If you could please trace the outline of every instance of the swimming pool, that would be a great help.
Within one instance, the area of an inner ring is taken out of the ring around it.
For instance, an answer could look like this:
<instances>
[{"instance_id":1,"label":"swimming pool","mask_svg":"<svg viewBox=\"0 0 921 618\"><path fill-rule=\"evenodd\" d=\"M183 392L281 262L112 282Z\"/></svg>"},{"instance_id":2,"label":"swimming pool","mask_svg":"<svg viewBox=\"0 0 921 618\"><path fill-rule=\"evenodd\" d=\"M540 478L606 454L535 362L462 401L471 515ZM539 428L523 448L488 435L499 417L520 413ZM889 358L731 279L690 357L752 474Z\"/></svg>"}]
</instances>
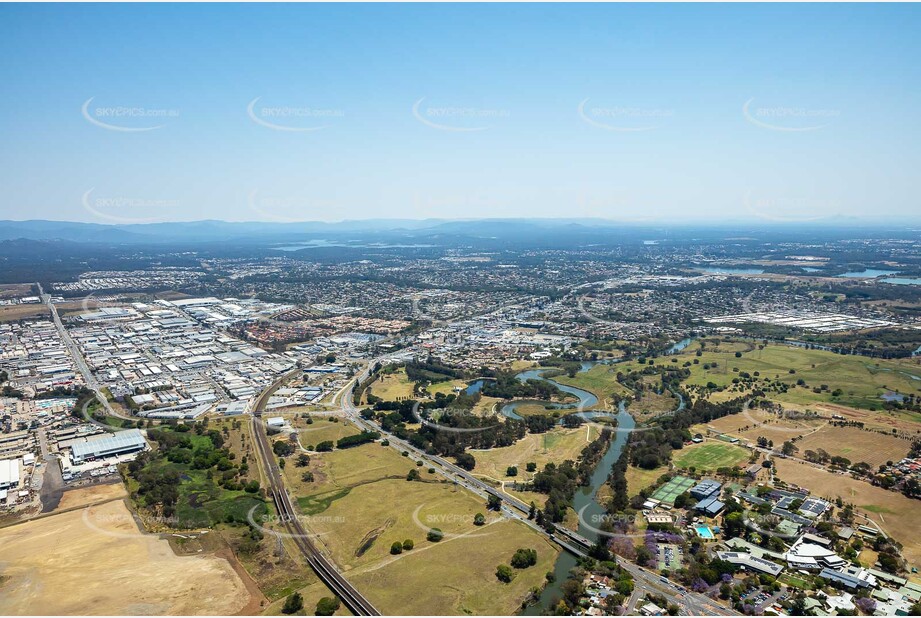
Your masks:
<instances>
[{"instance_id":1,"label":"swimming pool","mask_svg":"<svg viewBox=\"0 0 921 618\"><path fill-rule=\"evenodd\" d=\"M713 533L709 527L705 526L698 526L694 529L700 537L706 539L714 539L715 537Z\"/></svg>"}]
</instances>

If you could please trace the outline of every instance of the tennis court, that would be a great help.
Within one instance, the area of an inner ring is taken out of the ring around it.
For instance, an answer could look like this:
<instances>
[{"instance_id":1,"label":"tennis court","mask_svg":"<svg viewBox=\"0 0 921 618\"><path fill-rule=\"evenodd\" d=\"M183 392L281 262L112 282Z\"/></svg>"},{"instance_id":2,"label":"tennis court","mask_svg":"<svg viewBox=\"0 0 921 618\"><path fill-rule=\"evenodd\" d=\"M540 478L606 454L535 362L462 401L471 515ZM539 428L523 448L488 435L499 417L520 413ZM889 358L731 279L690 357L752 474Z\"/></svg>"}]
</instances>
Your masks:
<instances>
[{"instance_id":1,"label":"tennis court","mask_svg":"<svg viewBox=\"0 0 921 618\"><path fill-rule=\"evenodd\" d=\"M692 479L681 476L676 476L654 492L650 498L665 503L669 505L673 505L676 497L693 487L697 483Z\"/></svg>"}]
</instances>

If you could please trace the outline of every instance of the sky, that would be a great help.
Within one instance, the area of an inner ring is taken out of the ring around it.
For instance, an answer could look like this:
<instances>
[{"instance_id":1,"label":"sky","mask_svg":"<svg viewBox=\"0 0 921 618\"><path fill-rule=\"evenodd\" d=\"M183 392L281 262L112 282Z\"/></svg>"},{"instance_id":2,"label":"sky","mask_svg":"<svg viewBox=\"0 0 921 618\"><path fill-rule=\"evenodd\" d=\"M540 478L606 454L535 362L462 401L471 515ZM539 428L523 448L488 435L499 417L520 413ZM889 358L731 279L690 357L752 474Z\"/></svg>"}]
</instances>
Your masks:
<instances>
[{"instance_id":1,"label":"sky","mask_svg":"<svg viewBox=\"0 0 921 618\"><path fill-rule=\"evenodd\" d=\"M772 222L917 219L920 213L916 178L921 162L921 7L914 5L526 5L522 4L456 5L225 5L18 5L0 4L0 219L43 219L117 223L219 219L233 221L331 221L380 218L587 217L640 222L758 220Z\"/></svg>"}]
</instances>

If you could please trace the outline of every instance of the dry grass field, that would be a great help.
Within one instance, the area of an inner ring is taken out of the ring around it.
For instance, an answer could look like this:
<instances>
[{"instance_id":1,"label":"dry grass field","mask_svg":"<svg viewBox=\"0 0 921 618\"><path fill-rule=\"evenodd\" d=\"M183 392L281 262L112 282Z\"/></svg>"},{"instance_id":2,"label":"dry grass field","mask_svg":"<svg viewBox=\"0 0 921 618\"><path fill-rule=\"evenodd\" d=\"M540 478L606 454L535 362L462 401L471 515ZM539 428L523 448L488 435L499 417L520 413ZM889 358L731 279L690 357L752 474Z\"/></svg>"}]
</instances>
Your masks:
<instances>
[{"instance_id":1,"label":"dry grass field","mask_svg":"<svg viewBox=\"0 0 921 618\"><path fill-rule=\"evenodd\" d=\"M388 613L457 614L471 609L480 612L510 611L519 606L529 588L541 582L557 551L529 528L503 521L486 510L485 501L419 466L393 449L374 443L357 447L312 455L308 469L287 465L284 474L297 500L305 524L314 535L314 542L341 567L348 577L381 609ZM539 570L534 567L509 586L484 586L480 580L492 581L497 564L508 561L518 547L546 547ZM391 544L411 539L415 547L398 555L391 555ZM426 540L428 530L437 527L446 534L440 543ZM475 513L487 514L487 525L479 527L472 524ZM418 470L422 480L410 482L405 479L409 470ZM301 477L306 469L314 474L313 482L304 482ZM277 613L276 604L269 607L267 613Z\"/></svg>"},{"instance_id":2,"label":"dry grass field","mask_svg":"<svg viewBox=\"0 0 921 618\"><path fill-rule=\"evenodd\" d=\"M542 585L547 572L553 568L559 549L521 523L507 520L483 526L490 537L459 536L447 538L440 542L392 557L383 566L357 570L349 579L371 599L385 615L513 615L519 610L522 601L533 587ZM515 579L509 584L500 583L494 574L498 564L508 564L517 548L531 548L537 550L538 560L536 565L516 572Z\"/></svg>"},{"instance_id":3,"label":"dry grass field","mask_svg":"<svg viewBox=\"0 0 921 618\"><path fill-rule=\"evenodd\" d=\"M408 378L405 369L401 368L391 373L382 373L378 379L369 386L368 392L386 401L398 401L404 399L412 398L413 394L413 384Z\"/></svg>"},{"instance_id":4,"label":"dry grass field","mask_svg":"<svg viewBox=\"0 0 921 618\"><path fill-rule=\"evenodd\" d=\"M794 484L807 489L817 496L833 500L838 497L857 506L860 513L868 517L887 533L903 544L903 555L914 567L921 567L921 538L918 534L917 511L919 502L908 498L897 492L889 491L852 478L847 475L828 472L810 465L779 458L775 460L777 477L785 482Z\"/></svg>"},{"instance_id":5,"label":"dry grass field","mask_svg":"<svg viewBox=\"0 0 921 618\"><path fill-rule=\"evenodd\" d=\"M14 305L0 306L0 322L12 322L24 319L45 318L50 319L50 312L44 304L25 304L23 305Z\"/></svg>"},{"instance_id":6,"label":"dry grass field","mask_svg":"<svg viewBox=\"0 0 921 618\"><path fill-rule=\"evenodd\" d=\"M244 583L227 560L212 555L176 556L167 541L141 533L123 501L115 500L99 506L62 513L0 530L1 564L0 615L221 615L234 614L249 606L251 597Z\"/></svg>"},{"instance_id":7,"label":"dry grass field","mask_svg":"<svg viewBox=\"0 0 921 618\"><path fill-rule=\"evenodd\" d=\"M531 473L526 472L525 467L528 462L537 463L537 470L542 470L546 463L563 461L567 459L576 460L584 447L600 433L597 425L587 425L579 428L569 429L557 427L543 434L528 433L523 439L510 446L486 450L470 450L476 460L476 466L473 471L474 475L489 477L498 480L516 480L506 476L506 471L509 466L518 466L517 480L525 480L531 477Z\"/></svg>"},{"instance_id":8,"label":"dry grass field","mask_svg":"<svg viewBox=\"0 0 921 618\"><path fill-rule=\"evenodd\" d=\"M909 440L889 435L863 430L853 427L842 427L826 426L796 442L799 451L796 456L801 457L806 450L823 449L831 455L845 457L853 463L864 462L876 467L889 461L897 461L907 455L911 445Z\"/></svg>"}]
</instances>

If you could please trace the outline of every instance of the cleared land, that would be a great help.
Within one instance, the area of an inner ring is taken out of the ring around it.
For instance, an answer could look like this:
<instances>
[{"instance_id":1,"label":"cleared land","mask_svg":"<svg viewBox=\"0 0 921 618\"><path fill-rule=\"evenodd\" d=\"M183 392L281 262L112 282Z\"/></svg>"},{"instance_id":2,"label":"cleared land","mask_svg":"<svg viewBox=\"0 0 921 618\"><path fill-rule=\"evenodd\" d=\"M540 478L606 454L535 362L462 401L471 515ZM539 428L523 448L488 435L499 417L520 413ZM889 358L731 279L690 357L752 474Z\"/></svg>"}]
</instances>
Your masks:
<instances>
[{"instance_id":1,"label":"cleared land","mask_svg":"<svg viewBox=\"0 0 921 618\"><path fill-rule=\"evenodd\" d=\"M722 467L731 467L742 464L750 458L750 452L745 448L729 444L716 442L705 442L686 446L675 453L674 460L675 466L682 469L694 468L698 471L713 471Z\"/></svg>"},{"instance_id":2,"label":"cleared land","mask_svg":"<svg viewBox=\"0 0 921 618\"><path fill-rule=\"evenodd\" d=\"M870 518L888 534L903 544L903 555L914 567L921 567L921 539L918 534L917 515L918 501L906 497L899 493L886 490L852 478L848 475L828 472L810 465L786 459L776 458L775 463L777 477L787 483L791 483L807 489L817 496L833 500L839 496L846 502L854 504L862 514Z\"/></svg>"},{"instance_id":3,"label":"cleared land","mask_svg":"<svg viewBox=\"0 0 921 618\"><path fill-rule=\"evenodd\" d=\"M19 298L34 295L32 288L32 284L24 283L26 284L0 284L0 299Z\"/></svg>"},{"instance_id":4,"label":"cleared land","mask_svg":"<svg viewBox=\"0 0 921 618\"><path fill-rule=\"evenodd\" d=\"M10 305L0 306L0 322L4 322L17 321L21 319L42 318L46 318L50 319L50 312L44 304L24 304L22 305Z\"/></svg>"},{"instance_id":5,"label":"cleared land","mask_svg":"<svg viewBox=\"0 0 921 618\"><path fill-rule=\"evenodd\" d=\"M73 509L79 507L127 497L127 493L123 484L119 482L117 483L110 483L65 491L55 511L64 511Z\"/></svg>"},{"instance_id":6,"label":"cleared land","mask_svg":"<svg viewBox=\"0 0 921 618\"><path fill-rule=\"evenodd\" d=\"M250 596L243 582L227 560L209 555L175 556L167 541L140 532L123 501L113 501L102 505L55 515L0 530L0 544L3 548L0 594L0 613L11 615L135 615L235 614L250 604Z\"/></svg>"}]
</instances>

